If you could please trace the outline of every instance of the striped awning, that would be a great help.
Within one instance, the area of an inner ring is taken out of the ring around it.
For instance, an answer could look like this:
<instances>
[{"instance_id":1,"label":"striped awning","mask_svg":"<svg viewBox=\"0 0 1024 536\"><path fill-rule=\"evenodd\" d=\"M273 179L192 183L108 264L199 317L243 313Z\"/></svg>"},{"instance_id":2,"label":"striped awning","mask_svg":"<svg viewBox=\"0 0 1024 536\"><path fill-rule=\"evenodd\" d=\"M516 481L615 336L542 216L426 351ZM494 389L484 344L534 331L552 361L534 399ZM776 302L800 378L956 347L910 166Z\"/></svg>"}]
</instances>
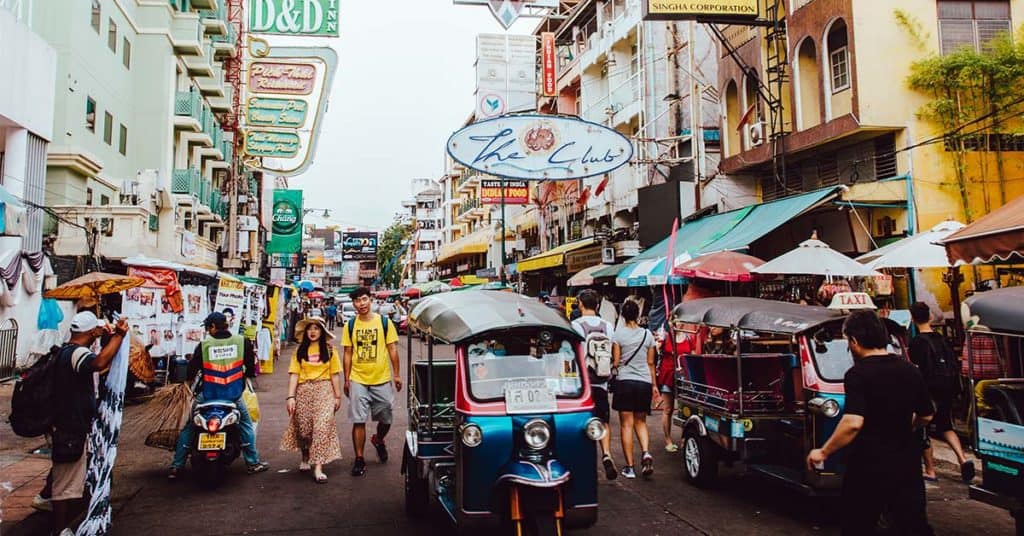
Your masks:
<instances>
[{"instance_id":1,"label":"striped awning","mask_svg":"<svg viewBox=\"0 0 1024 536\"><path fill-rule=\"evenodd\" d=\"M493 238L493 232L489 229L482 229L460 238L448 244L442 245L438 252L437 263L444 263L466 255L486 253Z\"/></svg>"}]
</instances>

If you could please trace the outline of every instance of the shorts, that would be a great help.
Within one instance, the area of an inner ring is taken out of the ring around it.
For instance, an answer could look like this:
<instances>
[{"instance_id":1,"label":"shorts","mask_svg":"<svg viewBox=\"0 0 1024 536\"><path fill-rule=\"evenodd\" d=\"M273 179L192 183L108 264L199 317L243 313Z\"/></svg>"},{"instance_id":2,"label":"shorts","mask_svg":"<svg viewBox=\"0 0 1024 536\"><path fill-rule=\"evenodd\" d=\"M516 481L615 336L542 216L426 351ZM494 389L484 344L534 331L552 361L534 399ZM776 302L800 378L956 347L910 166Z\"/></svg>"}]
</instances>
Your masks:
<instances>
[{"instance_id":1,"label":"shorts","mask_svg":"<svg viewBox=\"0 0 1024 536\"><path fill-rule=\"evenodd\" d=\"M947 397L941 397L934 400L935 408L935 412L932 419L928 425L928 434L934 437L937 437L948 431L953 431L952 416L952 400Z\"/></svg>"},{"instance_id":2,"label":"shorts","mask_svg":"<svg viewBox=\"0 0 1024 536\"><path fill-rule=\"evenodd\" d=\"M617 411L625 411L630 412L651 414L652 386L650 383L633 380L620 380L616 382L612 408Z\"/></svg>"},{"instance_id":3,"label":"shorts","mask_svg":"<svg viewBox=\"0 0 1024 536\"><path fill-rule=\"evenodd\" d=\"M357 424L365 424L371 417L377 423L390 425L393 419L392 408L394 393L393 387L391 382L375 385L365 385L352 381L350 385L349 402L349 416L352 423Z\"/></svg>"},{"instance_id":4,"label":"shorts","mask_svg":"<svg viewBox=\"0 0 1024 536\"><path fill-rule=\"evenodd\" d=\"M77 461L69 463L53 463L51 470L52 483L51 500L60 501L79 499L84 496L87 469L88 453L88 447L83 445L83 453Z\"/></svg>"},{"instance_id":5,"label":"shorts","mask_svg":"<svg viewBox=\"0 0 1024 536\"><path fill-rule=\"evenodd\" d=\"M610 417L609 396L606 388L592 385L591 390L592 398L595 405L595 416L607 425L610 421Z\"/></svg>"}]
</instances>

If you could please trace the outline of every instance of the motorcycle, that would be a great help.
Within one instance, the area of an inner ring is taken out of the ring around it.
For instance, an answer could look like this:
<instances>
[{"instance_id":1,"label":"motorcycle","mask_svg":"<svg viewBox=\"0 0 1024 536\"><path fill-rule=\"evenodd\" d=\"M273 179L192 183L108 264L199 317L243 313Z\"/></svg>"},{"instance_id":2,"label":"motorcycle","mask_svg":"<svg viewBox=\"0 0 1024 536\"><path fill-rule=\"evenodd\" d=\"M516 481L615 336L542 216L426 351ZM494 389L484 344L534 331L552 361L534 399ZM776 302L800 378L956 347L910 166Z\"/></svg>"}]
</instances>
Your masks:
<instances>
[{"instance_id":1,"label":"motorcycle","mask_svg":"<svg viewBox=\"0 0 1024 536\"><path fill-rule=\"evenodd\" d=\"M240 412L233 402L221 400L210 400L196 405L192 412L192 424L195 433L190 455L193 470L206 487L215 487L223 481L227 468L241 454L241 443L239 426Z\"/></svg>"}]
</instances>

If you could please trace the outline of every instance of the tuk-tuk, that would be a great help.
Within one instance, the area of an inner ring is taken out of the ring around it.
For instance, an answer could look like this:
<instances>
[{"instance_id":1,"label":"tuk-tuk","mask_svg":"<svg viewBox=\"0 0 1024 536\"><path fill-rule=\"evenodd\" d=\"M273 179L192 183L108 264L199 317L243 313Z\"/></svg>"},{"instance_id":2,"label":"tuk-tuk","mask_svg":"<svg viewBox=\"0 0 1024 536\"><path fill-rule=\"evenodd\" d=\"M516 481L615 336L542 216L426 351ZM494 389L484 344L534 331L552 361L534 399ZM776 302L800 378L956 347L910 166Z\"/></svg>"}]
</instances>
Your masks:
<instances>
[{"instance_id":1,"label":"tuk-tuk","mask_svg":"<svg viewBox=\"0 0 1024 536\"><path fill-rule=\"evenodd\" d=\"M843 467L842 456L831 457L819 470L807 471L804 461L809 451L825 444L841 418L845 402L843 378L854 362L842 334L843 312L826 308L751 298L706 298L683 303L674 308L672 319L673 330L683 325L696 326L697 351L680 357L675 380L677 409L672 422L683 430L683 467L686 480L695 485L708 486L718 478L718 462L743 462L746 468L811 495L833 495L840 489ZM900 326L887 320L894 351L904 355Z\"/></svg>"},{"instance_id":2,"label":"tuk-tuk","mask_svg":"<svg viewBox=\"0 0 1024 536\"><path fill-rule=\"evenodd\" d=\"M983 292L967 298L961 306L966 327L967 370L971 385L972 438L975 450L982 463L983 473L981 485L970 485L969 492L971 498L1008 510L1015 519L1017 534L1024 534L1024 287L1012 287Z\"/></svg>"},{"instance_id":3,"label":"tuk-tuk","mask_svg":"<svg viewBox=\"0 0 1024 536\"><path fill-rule=\"evenodd\" d=\"M528 297L502 292L457 292L425 297L414 306L409 317L411 325L426 336L426 359L409 363L409 395L410 416L403 459L407 513L417 517L438 504L461 532L475 532L490 526L510 527L517 533L561 534L562 529L589 527L597 521L597 443L606 432L595 415L579 336L560 313ZM454 361L434 358L434 341L454 344ZM409 354L412 361L412 340L410 336Z\"/></svg>"}]
</instances>

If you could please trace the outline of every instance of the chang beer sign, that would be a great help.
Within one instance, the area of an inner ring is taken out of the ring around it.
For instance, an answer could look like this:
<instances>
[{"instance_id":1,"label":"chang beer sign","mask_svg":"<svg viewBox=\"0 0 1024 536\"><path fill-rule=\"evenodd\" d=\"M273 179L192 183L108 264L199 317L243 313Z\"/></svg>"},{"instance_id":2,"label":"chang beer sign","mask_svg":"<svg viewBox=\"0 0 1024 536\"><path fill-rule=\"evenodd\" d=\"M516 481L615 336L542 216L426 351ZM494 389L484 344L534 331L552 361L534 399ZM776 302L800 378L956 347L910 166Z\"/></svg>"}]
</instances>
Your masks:
<instances>
[{"instance_id":1,"label":"chang beer sign","mask_svg":"<svg viewBox=\"0 0 1024 536\"><path fill-rule=\"evenodd\" d=\"M338 5L340 0L249 0L249 28L252 33L300 36L338 37Z\"/></svg>"},{"instance_id":2,"label":"chang beer sign","mask_svg":"<svg viewBox=\"0 0 1024 536\"><path fill-rule=\"evenodd\" d=\"M292 254L300 252L302 245L302 190L289 190L275 189L273 195L272 218L272 236L266 247L266 253L271 254L277 253Z\"/></svg>"}]
</instances>

